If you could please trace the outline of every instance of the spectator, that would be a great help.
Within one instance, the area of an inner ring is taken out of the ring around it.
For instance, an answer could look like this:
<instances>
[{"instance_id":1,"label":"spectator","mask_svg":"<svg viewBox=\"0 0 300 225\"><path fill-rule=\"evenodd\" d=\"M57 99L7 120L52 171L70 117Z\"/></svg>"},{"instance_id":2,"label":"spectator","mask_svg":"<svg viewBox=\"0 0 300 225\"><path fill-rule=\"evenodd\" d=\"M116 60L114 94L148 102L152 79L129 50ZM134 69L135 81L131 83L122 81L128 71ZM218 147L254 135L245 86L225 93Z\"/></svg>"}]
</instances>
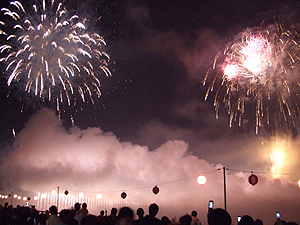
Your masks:
<instances>
[{"instance_id":1,"label":"spectator","mask_svg":"<svg viewBox=\"0 0 300 225\"><path fill-rule=\"evenodd\" d=\"M57 216L57 207L54 205L52 205L49 209L50 213L50 217L46 220L46 225L56 225L60 222L60 218L61 217Z\"/></svg>"},{"instance_id":2,"label":"spectator","mask_svg":"<svg viewBox=\"0 0 300 225\"><path fill-rule=\"evenodd\" d=\"M202 225L202 224L198 217L197 216L197 211L193 210L191 213L192 218L191 225Z\"/></svg>"},{"instance_id":3,"label":"spectator","mask_svg":"<svg viewBox=\"0 0 300 225\"><path fill-rule=\"evenodd\" d=\"M288 222L287 225L299 225L295 222Z\"/></svg>"},{"instance_id":4,"label":"spectator","mask_svg":"<svg viewBox=\"0 0 300 225\"><path fill-rule=\"evenodd\" d=\"M60 223L59 221L58 225L68 225L71 219L71 215L69 210L65 209L64 208L61 212L60 210Z\"/></svg>"},{"instance_id":5,"label":"spectator","mask_svg":"<svg viewBox=\"0 0 300 225\"><path fill-rule=\"evenodd\" d=\"M126 207L122 207L119 212L118 217L118 225L133 225L134 223L133 214L133 210L131 208L124 206Z\"/></svg>"},{"instance_id":6,"label":"spectator","mask_svg":"<svg viewBox=\"0 0 300 225\"><path fill-rule=\"evenodd\" d=\"M97 217L94 215L88 215L84 217L83 217L81 221L81 224L84 225L99 225L101 224Z\"/></svg>"},{"instance_id":7,"label":"spectator","mask_svg":"<svg viewBox=\"0 0 300 225\"><path fill-rule=\"evenodd\" d=\"M87 216L89 212L88 213L87 205L88 204L84 203L83 202L81 211L83 215L82 214L83 217Z\"/></svg>"},{"instance_id":8,"label":"spectator","mask_svg":"<svg viewBox=\"0 0 300 225\"><path fill-rule=\"evenodd\" d=\"M210 225L231 225L232 220L230 215L226 210L219 208L215 208L217 209L214 209L209 213L207 217L208 223Z\"/></svg>"},{"instance_id":9,"label":"spectator","mask_svg":"<svg viewBox=\"0 0 300 225\"><path fill-rule=\"evenodd\" d=\"M83 214L81 210L80 211L81 204L77 202L77 203L74 204L74 206L75 212L76 212L74 217L73 218L78 221L78 225L81 225L81 221L83 217Z\"/></svg>"},{"instance_id":10,"label":"spectator","mask_svg":"<svg viewBox=\"0 0 300 225\"><path fill-rule=\"evenodd\" d=\"M170 219L166 216L163 216L161 219L162 225L170 225L171 223Z\"/></svg>"},{"instance_id":11,"label":"spectator","mask_svg":"<svg viewBox=\"0 0 300 225\"><path fill-rule=\"evenodd\" d=\"M75 209L71 209L73 210L70 210L71 219L69 224L72 225L78 225L78 221L74 218L76 214L76 210Z\"/></svg>"},{"instance_id":12,"label":"spectator","mask_svg":"<svg viewBox=\"0 0 300 225\"><path fill-rule=\"evenodd\" d=\"M141 225L144 223L142 223L144 216L144 212L143 208L138 208L136 213L138 217L138 219L136 221L136 225Z\"/></svg>"},{"instance_id":13,"label":"spectator","mask_svg":"<svg viewBox=\"0 0 300 225\"><path fill-rule=\"evenodd\" d=\"M46 225L46 220L48 219L45 213L43 212L42 211L39 215L38 221L39 225Z\"/></svg>"},{"instance_id":14,"label":"spectator","mask_svg":"<svg viewBox=\"0 0 300 225\"><path fill-rule=\"evenodd\" d=\"M192 220L192 217L189 215L187 214L183 216L179 219L180 225L190 225Z\"/></svg>"},{"instance_id":15,"label":"spectator","mask_svg":"<svg viewBox=\"0 0 300 225\"><path fill-rule=\"evenodd\" d=\"M239 224L240 225L254 225L254 220L251 216L247 215L243 215L245 216L242 216L240 221Z\"/></svg>"},{"instance_id":16,"label":"spectator","mask_svg":"<svg viewBox=\"0 0 300 225\"><path fill-rule=\"evenodd\" d=\"M111 210L111 214L108 216L107 217L107 223L110 224L117 224L118 222L117 209L113 207Z\"/></svg>"},{"instance_id":17,"label":"spectator","mask_svg":"<svg viewBox=\"0 0 300 225\"><path fill-rule=\"evenodd\" d=\"M98 215L98 220L99 220L101 224L105 223L106 220L104 214L104 210L101 210L99 216Z\"/></svg>"},{"instance_id":18,"label":"spectator","mask_svg":"<svg viewBox=\"0 0 300 225\"><path fill-rule=\"evenodd\" d=\"M160 225L162 224L161 220L160 220L154 216L158 215L157 214L159 210L159 208L157 204L154 203L149 206L149 215L146 215L143 220L143 224L146 225Z\"/></svg>"},{"instance_id":19,"label":"spectator","mask_svg":"<svg viewBox=\"0 0 300 225\"><path fill-rule=\"evenodd\" d=\"M254 221L254 225L263 225L263 221L261 219L257 219Z\"/></svg>"}]
</instances>

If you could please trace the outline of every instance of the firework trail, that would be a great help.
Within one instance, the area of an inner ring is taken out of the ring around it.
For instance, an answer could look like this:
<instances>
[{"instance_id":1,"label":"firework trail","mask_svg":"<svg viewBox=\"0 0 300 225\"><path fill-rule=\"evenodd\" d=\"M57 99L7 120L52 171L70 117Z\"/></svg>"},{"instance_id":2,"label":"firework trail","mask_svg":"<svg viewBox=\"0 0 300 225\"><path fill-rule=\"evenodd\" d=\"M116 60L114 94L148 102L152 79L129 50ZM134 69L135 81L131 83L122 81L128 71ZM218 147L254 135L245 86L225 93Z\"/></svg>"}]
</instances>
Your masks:
<instances>
[{"instance_id":1,"label":"firework trail","mask_svg":"<svg viewBox=\"0 0 300 225\"><path fill-rule=\"evenodd\" d=\"M212 93L216 89L214 100L214 105L217 119L221 106L224 104L229 115L230 128L233 121L238 121L239 125L242 126L242 119L245 112L245 108L246 102L255 102L256 134L263 123L270 125L271 117L282 122L292 121L293 126L295 127L295 118L300 114L298 103L300 91L299 82L300 48L298 44L299 34L295 31L286 30L278 22L265 28L250 28L240 33L231 41L226 46L224 50L216 55L213 65L207 72L203 85L209 84L205 97L206 101L211 91ZM274 117L274 109L277 113Z\"/></svg>"},{"instance_id":2,"label":"firework trail","mask_svg":"<svg viewBox=\"0 0 300 225\"><path fill-rule=\"evenodd\" d=\"M1 37L0 54L0 62L5 64L8 76L7 83L8 86L15 85L38 98L56 102L58 112L60 103L67 101L69 106L72 104L72 95L79 94L83 102L91 101L94 104L93 96L100 97L101 93L100 88L100 76L111 76L111 72L108 68L109 56L105 51L106 44L103 37L96 33L89 33L86 27L87 19L81 20L77 15L73 14L70 16L65 7L61 2L41 0L42 1L29 7L24 7L20 1L12 1L8 8L1 8L4 20L0 21L0 33Z\"/></svg>"}]
</instances>

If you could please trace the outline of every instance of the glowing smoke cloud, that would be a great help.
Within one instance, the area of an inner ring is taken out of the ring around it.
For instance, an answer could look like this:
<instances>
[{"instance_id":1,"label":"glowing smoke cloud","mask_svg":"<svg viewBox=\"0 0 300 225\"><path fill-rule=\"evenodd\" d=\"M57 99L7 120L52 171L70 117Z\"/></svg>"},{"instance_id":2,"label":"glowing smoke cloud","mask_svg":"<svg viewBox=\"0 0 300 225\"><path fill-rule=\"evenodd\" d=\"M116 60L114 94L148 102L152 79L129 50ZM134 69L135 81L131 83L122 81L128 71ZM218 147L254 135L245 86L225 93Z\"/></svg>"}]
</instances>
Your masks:
<instances>
[{"instance_id":1,"label":"glowing smoke cloud","mask_svg":"<svg viewBox=\"0 0 300 225\"><path fill-rule=\"evenodd\" d=\"M89 128L82 130L76 127L67 130L60 126L60 121L53 111L44 108L38 114L33 116L25 128L16 135L13 151L5 158L1 167L2 191L18 193L22 191L38 193L50 192L59 185L62 196L65 189L69 190L69 195L77 195L82 191L87 198L90 194L95 200L96 193L102 193L102 200L108 200L111 204L107 207L108 213L112 207L122 207L117 202L127 206L130 202L142 203L146 214L148 205L154 202L158 203L160 207L159 217L166 215L173 218L176 214L177 218L196 209L200 218L206 224L207 203L212 198L215 202L215 207L223 207L223 172L216 169L222 168L222 164L213 165L203 159L196 157L190 152L188 143L181 140L169 140L151 152L146 146L135 145L130 142L120 142L112 132L104 132L98 128ZM227 207L233 219L238 215L249 214L255 218L261 218L267 224L274 223L274 214L277 210L281 212L282 218L291 221L300 221L299 212L300 190L296 183L289 180L290 176L283 176L279 179L275 179L270 175L257 174L259 181L256 186L249 185L248 179L250 172L233 171L229 170L226 175L227 185ZM266 165L266 157L251 157L251 161L235 160L240 164L234 169L242 169L258 161L262 164ZM292 166L291 170L282 169L286 172L294 170L299 155L291 155L291 150L285 152L289 157L288 166ZM197 183L197 178L200 174L204 174L207 180L205 185L201 186ZM97 215L104 206L97 208L92 208L89 202L88 207L90 212ZM152 189L157 184L160 190L157 195L152 194ZM222 151L229 155L230 150L222 143L218 143L223 146ZM292 147L296 153L300 142L296 141ZM120 195L123 190L127 193L127 198L123 200ZM243 153L248 155L250 146L245 146ZM130 205L135 211L141 204ZM270 152L270 148L262 150L262 152ZM70 201L68 207L72 206L75 201ZM251 151L260 152L259 148ZM269 154L265 154L270 162ZM291 162L291 157L296 162ZM209 154L217 155L213 152Z\"/></svg>"},{"instance_id":2,"label":"glowing smoke cloud","mask_svg":"<svg viewBox=\"0 0 300 225\"><path fill-rule=\"evenodd\" d=\"M217 119L221 106L224 104L229 115L230 127L233 121L238 121L239 125L242 126L242 117L245 112L245 105L247 101L251 101L255 102L256 128L256 133L258 133L258 128L265 124L270 125L274 111L278 112L274 119L280 122L292 121L293 126L296 126L294 118L299 115L299 107L297 102L300 91L299 84L299 73L298 69L300 60L300 49L298 42L299 36L296 31L291 31L283 28L280 24L276 24L263 28L259 28L247 29L236 36L233 40L228 43L223 52L219 52L215 58L212 68L209 69L204 80L204 85L208 82L209 78L212 74L216 74L211 80L205 96L206 101L210 93L216 88L214 103Z\"/></svg>"},{"instance_id":3,"label":"glowing smoke cloud","mask_svg":"<svg viewBox=\"0 0 300 225\"><path fill-rule=\"evenodd\" d=\"M93 93L99 98L101 94L100 87L100 74L111 75L110 71L108 68L109 56L105 51L105 42L102 36L96 33L90 33L86 27L87 19L82 20L75 14L70 16L65 7L61 2L43 0L29 8L24 7L19 1L14 1L10 3L9 8L2 8L1 10L4 15L5 20L0 21L0 35L6 37L0 46L0 61L6 65L6 71L10 74L7 80L7 85L19 85L24 90L29 93L33 93L35 97L57 102L57 111L59 111L59 104L67 99L68 105L72 104L71 99L76 92L80 95L83 102L87 101L87 96L93 104Z\"/></svg>"}]
</instances>

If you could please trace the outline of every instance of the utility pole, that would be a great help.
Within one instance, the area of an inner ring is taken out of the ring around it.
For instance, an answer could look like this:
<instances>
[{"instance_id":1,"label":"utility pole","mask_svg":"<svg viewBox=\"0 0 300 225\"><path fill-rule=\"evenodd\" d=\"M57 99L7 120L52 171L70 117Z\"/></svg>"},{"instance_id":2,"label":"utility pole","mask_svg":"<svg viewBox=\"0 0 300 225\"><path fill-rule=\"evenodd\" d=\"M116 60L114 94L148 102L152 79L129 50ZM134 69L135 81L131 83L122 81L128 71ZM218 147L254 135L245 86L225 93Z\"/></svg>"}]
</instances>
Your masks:
<instances>
[{"instance_id":1,"label":"utility pole","mask_svg":"<svg viewBox=\"0 0 300 225\"><path fill-rule=\"evenodd\" d=\"M57 209L58 211L59 203L59 186L57 186Z\"/></svg>"},{"instance_id":2,"label":"utility pole","mask_svg":"<svg viewBox=\"0 0 300 225\"><path fill-rule=\"evenodd\" d=\"M226 169L227 168L223 167L223 171L224 181L224 208L227 212L227 208L226 195Z\"/></svg>"}]
</instances>

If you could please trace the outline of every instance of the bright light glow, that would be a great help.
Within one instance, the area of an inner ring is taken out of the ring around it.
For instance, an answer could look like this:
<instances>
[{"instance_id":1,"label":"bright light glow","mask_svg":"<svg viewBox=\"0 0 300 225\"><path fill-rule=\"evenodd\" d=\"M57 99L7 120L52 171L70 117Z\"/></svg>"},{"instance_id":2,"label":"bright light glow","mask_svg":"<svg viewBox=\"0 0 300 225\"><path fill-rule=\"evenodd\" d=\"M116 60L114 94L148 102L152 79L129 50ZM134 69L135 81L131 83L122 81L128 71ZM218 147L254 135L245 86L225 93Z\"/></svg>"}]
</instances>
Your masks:
<instances>
[{"instance_id":1,"label":"bright light glow","mask_svg":"<svg viewBox=\"0 0 300 225\"><path fill-rule=\"evenodd\" d=\"M18 200L22 200L20 199L23 197L19 196L17 198Z\"/></svg>"},{"instance_id":2,"label":"bright light glow","mask_svg":"<svg viewBox=\"0 0 300 225\"><path fill-rule=\"evenodd\" d=\"M238 74L238 66L234 64L227 64L224 69L224 75L225 75L229 78L227 79L231 79L237 76Z\"/></svg>"},{"instance_id":3,"label":"bright light glow","mask_svg":"<svg viewBox=\"0 0 300 225\"><path fill-rule=\"evenodd\" d=\"M251 73L256 74L263 73L263 74L267 71L263 71L268 68L268 65L271 65L272 57L272 50L269 42L265 38L258 36L259 37L251 36L250 37L246 39L246 41L240 51L242 59L242 62L245 68L249 70Z\"/></svg>"},{"instance_id":4,"label":"bright light glow","mask_svg":"<svg viewBox=\"0 0 300 225\"><path fill-rule=\"evenodd\" d=\"M300 178L298 181L298 185L300 188Z\"/></svg>"},{"instance_id":5,"label":"bright light glow","mask_svg":"<svg viewBox=\"0 0 300 225\"><path fill-rule=\"evenodd\" d=\"M53 196L54 195L56 194L56 190L53 189L51 192Z\"/></svg>"},{"instance_id":6,"label":"bright light glow","mask_svg":"<svg viewBox=\"0 0 300 225\"><path fill-rule=\"evenodd\" d=\"M34 200L37 201L38 200L38 196L34 196Z\"/></svg>"},{"instance_id":7,"label":"bright light glow","mask_svg":"<svg viewBox=\"0 0 300 225\"><path fill-rule=\"evenodd\" d=\"M27 199L27 197L23 197L23 200L26 201Z\"/></svg>"},{"instance_id":8,"label":"bright light glow","mask_svg":"<svg viewBox=\"0 0 300 225\"><path fill-rule=\"evenodd\" d=\"M102 199L102 194L101 193L97 193L96 196L97 199Z\"/></svg>"},{"instance_id":9,"label":"bright light glow","mask_svg":"<svg viewBox=\"0 0 300 225\"><path fill-rule=\"evenodd\" d=\"M8 199L8 195L5 195L4 198L7 199Z\"/></svg>"},{"instance_id":10,"label":"bright light glow","mask_svg":"<svg viewBox=\"0 0 300 225\"><path fill-rule=\"evenodd\" d=\"M14 198L17 198L19 196L16 194L14 194Z\"/></svg>"},{"instance_id":11,"label":"bright light glow","mask_svg":"<svg viewBox=\"0 0 300 225\"><path fill-rule=\"evenodd\" d=\"M84 196L83 192L81 192L77 195L81 198Z\"/></svg>"},{"instance_id":12,"label":"bright light glow","mask_svg":"<svg viewBox=\"0 0 300 225\"><path fill-rule=\"evenodd\" d=\"M200 185L204 185L206 182L206 177L202 175L200 175L199 177L198 175L197 181Z\"/></svg>"},{"instance_id":13,"label":"bright light glow","mask_svg":"<svg viewBox=\"0 0 300 225\"><path fill-rule=\"evenodd\" d=\"M276 178L280 177L281 169L283 161L282 158L283 160L283 151L277 150L276 150L271 154L270 154L272 165L272 169L273 177Z\"/></svg>"}]
</instances>

